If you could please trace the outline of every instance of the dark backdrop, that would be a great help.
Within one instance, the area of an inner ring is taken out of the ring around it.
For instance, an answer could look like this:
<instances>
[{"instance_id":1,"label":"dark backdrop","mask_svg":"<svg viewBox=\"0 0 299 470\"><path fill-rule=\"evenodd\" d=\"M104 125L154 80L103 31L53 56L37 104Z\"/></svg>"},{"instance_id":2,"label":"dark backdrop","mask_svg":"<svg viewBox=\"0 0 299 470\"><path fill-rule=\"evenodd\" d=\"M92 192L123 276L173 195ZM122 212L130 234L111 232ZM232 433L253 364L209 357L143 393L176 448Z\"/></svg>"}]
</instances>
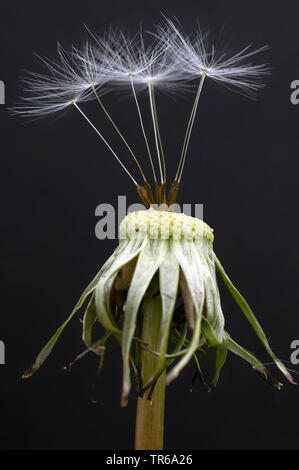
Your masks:
<instances>
[{"instance_id":1,"label":"dark backdrop","mask_svg":"<svg viewBox=\"0 0 299 470\"><path fill-rule=\"evenodd\" d=\"M111 24L134 32L142 23L145 30L161 20L160 10L172 17L177 16L189 33L195 25L195 18L216 37L224 24L224 35L236 49L251 42L257 46L268 44L272 47L261 59L270 63L274 70L256 100L250 100L207 82L205 86L193 135L181 193L181 202L203 203L205 219L215 230L215 250L232 278L249 301L269 336L274 351L286 361L290 361L290 342L299 338L298 301L298 178L299 108L290 103L290 82L299 78L298 2L244 1L162 1L84 1L18 2L12 0L1 5L1 78L6 84L6 105L12 105L20 94L19 79L24 69L38 70L33 51L44 56L55 56L56 40L67 46L85 36L83 22L100 34ZM102 202L117 203L117 195L127 195L129 203L136 202L135 190L108 152L76 112L67 112L59 119L46 119L29 124L18 118L11 118L2 104L1 109L1 260L2 284L0 338L6 344L6 366L0 366L0 448L8 449L131 449L134 435L135 402L133 397L126 409L120 409L121 363L119 347L115 345L107 354L102 379L97 390L98 404L91 404L90 397L97 360L92 355L76 365L69 374L61 369L82 349L80 322L74 321L43 368L30 380L22 381L21 376L42 346L68 314L82 290L117 245L116 241L95 239L95 207ZM198 384L189 392L193 370L190 365L167 391L165 447L169 449L298 449L298 389L286 383L281 392L274 392L240 359L229 356L216 390L208 394ZM159 94L158 103L170 172L174 170L188 113L192 104L191 95L175 99ZM268 363L269 359L246 321L227 293L221 289L228 332ZM132 100L111 94L105 99L111 111L137 148L143 148ZM102 131L117 142L110 127L101 120ZM102 115L95 108L91 109L99 123ZM276 369L270 366L275 377L285 382ZM124 155L123 146L116 147Z\"/></svg>"}]
</instances>

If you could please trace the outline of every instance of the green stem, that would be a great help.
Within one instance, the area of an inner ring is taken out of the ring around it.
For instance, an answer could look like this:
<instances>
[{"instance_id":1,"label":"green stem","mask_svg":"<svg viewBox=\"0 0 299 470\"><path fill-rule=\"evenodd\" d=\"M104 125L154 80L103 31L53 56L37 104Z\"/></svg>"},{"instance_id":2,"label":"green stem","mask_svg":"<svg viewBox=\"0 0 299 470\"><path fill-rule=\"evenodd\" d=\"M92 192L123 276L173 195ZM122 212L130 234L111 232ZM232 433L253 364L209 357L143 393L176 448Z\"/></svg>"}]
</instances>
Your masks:
<instances>
[{"instance_id":1,"label":"green stem","mask_svg":"<svg viewBox=\"0 0 299 470\"><path fill-rule=\"evenodd\" d=\"M163 450L164 422L165 386L165 371L160 377L157 382L150 400L148 398L148 392L144 392L143 397L138 397L137 408L135 438L135 450ZM159 350L160 331L161 319L161 299L159 297L144 300L143 315L142 340L153 350ZM141 367L141 372L143 384L147 383L154 373L156 369L159 357L146 350L141 349L140 353Z\"/></svg>"}]
</instances>

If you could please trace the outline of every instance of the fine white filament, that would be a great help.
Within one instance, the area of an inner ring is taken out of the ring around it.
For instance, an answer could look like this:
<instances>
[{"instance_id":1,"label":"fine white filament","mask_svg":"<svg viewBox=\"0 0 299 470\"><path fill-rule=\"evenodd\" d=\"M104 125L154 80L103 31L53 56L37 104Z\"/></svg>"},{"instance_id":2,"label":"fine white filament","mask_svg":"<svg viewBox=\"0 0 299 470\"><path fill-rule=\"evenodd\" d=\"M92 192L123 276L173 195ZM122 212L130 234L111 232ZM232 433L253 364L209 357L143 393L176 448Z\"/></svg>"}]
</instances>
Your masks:
<instances>
[{"instance_id":1,"label":"fine white filament","mask_svg":"<svg viewBox=\"0 0 299 470\"><path fill-rule=\"evenodd\" d=\"M82 48L73 47L68 52L58 44L58 60L41 59L48 73L29 73L23 80L28 93L11 111L32 118L62 111L73 104L90 125L94 129L137 187L137 181L78 104L97 99L103 111L135 161L144 182L147 181L142 165L104 104L101 96L117 88L130 90L136 106L138 117L150 164L154 183L157 184L157 174L139 100L138 93L144 92L148 94L153 127L158 169L161 185L166 183L166 164L158 120L155 90L161 90L169 93L190 91L197 84L197 89L186 130L174 181L180 183L185 165L189 143L197 112L199 102L205 80L210 79L248 95L253 95L263 86L262 77L270 71L265 65L253 65L251 61L252 57L265 50L267 46L253 50L248 46L230 55L226 52L217 53L214 45L209 45L209 37L198 28L193 36L186 36L181 28L166 17L164 24L157 26L155 32L151 33L152 43L147 47L141 30L135 37L128 38L121 32L111 30L101 38L88 30L94 43L86 41Z\"/></svg>"}]
</instances>

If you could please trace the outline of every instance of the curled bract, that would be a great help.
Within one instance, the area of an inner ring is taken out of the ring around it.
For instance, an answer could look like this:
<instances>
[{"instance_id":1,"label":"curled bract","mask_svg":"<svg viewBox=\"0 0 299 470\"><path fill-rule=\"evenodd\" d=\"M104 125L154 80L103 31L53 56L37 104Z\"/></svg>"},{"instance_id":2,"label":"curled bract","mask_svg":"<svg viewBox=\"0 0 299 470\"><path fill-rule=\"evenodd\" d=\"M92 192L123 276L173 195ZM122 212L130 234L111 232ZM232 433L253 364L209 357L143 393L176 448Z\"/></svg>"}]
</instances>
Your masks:
<instances>
[{"instance_id":1,"label":"curled bract","mask_svg":"<svg viewBox=\"0 0 299 470\"><path fill-rule=\"evenodd\" d=\"M200 365L196 353L206 346L216 348L215 374L209 386L216 386L220 371L225 362L228 350L247 361L268 383L279 389L281 385L271 378L265 366L251 353L236 343L224 329L224 319L215 271L219 272L225 284L274 362L288 380L294 383L291 375L284 365L274 354L260 325L249 306L228 277L213 250L213 231L205 222L185 215L167 211L150 209L131 213L122 221L120 228L120 242L118 247L83 293L71 315L57 331L38 356L32 368L24 374L24 378L32 375L42 364L51 351L63 331L74 316L89 298L83 321L83 339L87 348L102 356L107 341L113 334L121 345L123 368L122 406L126 405L131 387L131 365L136 378L141 376L139 368L143 365L138 361L140 348L146 348L158 357L155 371L147 383L139 384L139 392L152 389L161 374L167 369L166 383L168 384L177 377L190 360L194 359L200 372ZM147 310L143 308L146 301L152 298L159 298L161 309L160 323L158 327L158 347L156 351L150 350L140 337L142 322ZM98 320L106 330L104 337L97 341L93 341L93 327ZM170 344L173 344L173 350L169 352ZM178 360L171 368L170 364ZM135 350L132 346L135 341Z\"/></svg>"}]
</instances>

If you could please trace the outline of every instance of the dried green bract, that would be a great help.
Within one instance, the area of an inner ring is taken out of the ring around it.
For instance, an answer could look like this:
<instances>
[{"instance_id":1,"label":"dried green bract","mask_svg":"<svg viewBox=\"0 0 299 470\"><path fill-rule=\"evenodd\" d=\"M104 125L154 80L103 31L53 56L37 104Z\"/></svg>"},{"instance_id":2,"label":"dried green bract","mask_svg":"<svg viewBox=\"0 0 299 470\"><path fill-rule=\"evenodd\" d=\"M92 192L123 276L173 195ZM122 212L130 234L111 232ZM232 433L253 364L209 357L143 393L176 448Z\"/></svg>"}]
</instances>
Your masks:
<instances>
[{"instance_id":1,"label":"dried green bract","mask_svg":"<svg viewBox=\"0 0 299 470\"><path fill-rule=\"evenodd\" d=\"M30 376L41 366L65 328L89 297L83 321L83 339L87 348L103 356L105 342L113 334L121 345L123 368L122 406L126 405L131 387L130 363L137 383L141 375L140 348L147 348L140 338L144 312L143 305L145 300L156 297L160 299L161 309L161 320L157 326L159 349L150 353L158 355L157 368L147 384L139 384L139 391L152 390L161 373L170 368L166 377L167 384L177 377L181 371L193 357L200 372L200 366L196 353L206 345L217 350L214 376L210 386L215 386L218 380L220 370L225 362L228 350L245 359L268 382L276 388L280 388L280 384L272 379L264 365L251 353L236 343L224 329L224 320L216 278L217 269L227 287L271 357L286 378L293 383L291 375L282 363L271 350L264 332L247 303L231 282L213 251L213 230L203 221L178 213L151 209L130 213L123 221L120 227L120 244L82 295L71 315L57 331L38 356L32 368L24 374L24 378ZM106 330L105 336L96 342L92 341L92 329L98 320ZM175 366L169 366L176 360ZM174 347L169 351L171 343Z\"/></svg>"}]
</instances>

